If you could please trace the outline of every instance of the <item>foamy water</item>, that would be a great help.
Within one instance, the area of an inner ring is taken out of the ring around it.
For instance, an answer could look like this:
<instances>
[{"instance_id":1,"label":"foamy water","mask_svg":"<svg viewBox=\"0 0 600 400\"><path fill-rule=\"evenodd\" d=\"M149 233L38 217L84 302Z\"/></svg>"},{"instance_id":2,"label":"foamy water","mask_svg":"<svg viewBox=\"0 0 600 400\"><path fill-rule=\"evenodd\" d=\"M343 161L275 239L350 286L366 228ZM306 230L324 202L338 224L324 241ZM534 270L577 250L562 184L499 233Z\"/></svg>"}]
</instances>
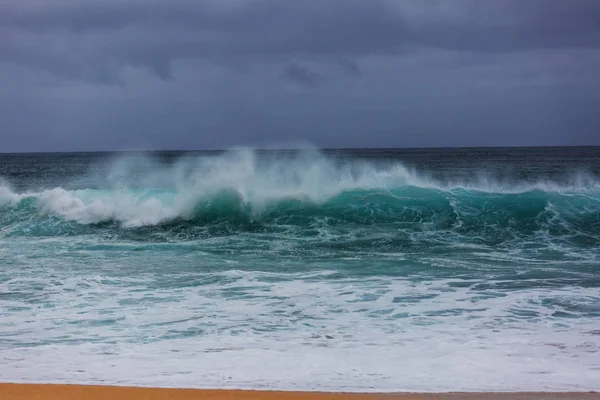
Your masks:
<instances>
[{"instance_id":1,"label":"foamy water","mask_svg":"<svg viewBox=\"0 0 600 400\"><path fill-rule=\"evenodd\" d=\"M599 390L600 386L600 191L593 156L572 156L573 163L586 160L583 166L566 165L560 175L543 175L555 153L532 159L524 177L471 167L469 155L449 161L441 170L462 167L441 178L438 170L411 167L394 159L336 158L312 151L264 156L247 149L218 155L186 156L169 163L139 155L89 162L85 156L39 160L48 166L32 181L29 160L7 162L0 196L0 381L67 382L179 387L212 387L361 391Z\"/></svg>"}]
</instances>

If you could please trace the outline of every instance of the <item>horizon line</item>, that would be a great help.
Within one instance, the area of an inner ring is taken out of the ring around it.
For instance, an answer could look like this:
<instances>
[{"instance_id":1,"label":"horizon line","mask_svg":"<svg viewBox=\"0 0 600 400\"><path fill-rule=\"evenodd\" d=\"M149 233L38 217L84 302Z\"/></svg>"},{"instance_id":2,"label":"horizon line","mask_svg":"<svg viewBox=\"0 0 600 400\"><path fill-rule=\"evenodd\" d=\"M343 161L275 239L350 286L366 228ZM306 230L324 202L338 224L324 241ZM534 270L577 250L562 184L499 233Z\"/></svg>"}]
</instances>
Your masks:
<instances>
[{"instance_id":1,"label":"horizon line","mask_svg":"<svg viewBox=\"0 0 600 400\"><path fill-rule=\"evenodd\" d=\"M100 154L123 153L183 153L187 152L191 153L196 152L212 153L225 152L233 150L248 149L258 151L303 151L301 150L334 151L385 150L403 151L422 150L452 150L467 149L472 150L483 149L526 149L559 148L600 148L600 145L560 145L512 146L450 146L442 147L438 146L408 147L342 147L338 148L330 147L290 147L272 148L245 146L232 146L228 148L214 149L129 149L107 150L86 150L46 151L26 151L8 152L0 151L0 155L24 155L47 154Z\"/></svg>"}]
</instances>

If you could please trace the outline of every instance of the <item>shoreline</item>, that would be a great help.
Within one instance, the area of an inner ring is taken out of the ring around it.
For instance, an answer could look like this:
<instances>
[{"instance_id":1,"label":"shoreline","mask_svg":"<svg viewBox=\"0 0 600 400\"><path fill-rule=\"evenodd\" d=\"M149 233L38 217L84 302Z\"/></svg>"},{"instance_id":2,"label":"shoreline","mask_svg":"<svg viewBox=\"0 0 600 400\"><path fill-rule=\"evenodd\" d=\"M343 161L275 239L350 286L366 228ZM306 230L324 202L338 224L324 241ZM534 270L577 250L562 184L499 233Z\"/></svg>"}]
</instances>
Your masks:
<instances>
[{"instance_id":1,"label":"shoreline","mask_svg":"<svg viewBox=\"0 0 600 400\"><path fill-rule=\"evenodd\" d=\"M49 399L74 400L84 399L95 400L195 400L280 400L360 400L377 399L388 400L397 399L401 400L440 399L470 400L481 399L497 400L504 399L537 400L561 400L600 399L600 393L596 392L491 392L469 393L456 392L450 393L340 393L248 390L229 390L153 388L143 387L49 384L7 383L0 383L0 397L4 400L36 400Z\"/></svg>"}]
</instances>

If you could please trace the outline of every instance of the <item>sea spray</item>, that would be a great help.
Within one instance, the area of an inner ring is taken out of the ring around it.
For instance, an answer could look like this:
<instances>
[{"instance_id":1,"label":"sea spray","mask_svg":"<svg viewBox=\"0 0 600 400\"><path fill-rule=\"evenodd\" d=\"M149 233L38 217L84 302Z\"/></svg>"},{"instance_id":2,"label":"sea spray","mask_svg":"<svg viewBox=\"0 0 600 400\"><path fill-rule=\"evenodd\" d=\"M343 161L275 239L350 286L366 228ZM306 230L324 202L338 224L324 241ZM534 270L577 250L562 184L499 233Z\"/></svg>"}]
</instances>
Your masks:
<instances>
[{"instance_id":1,"label":"sea spray","mask_svg":"<svg viewBox=\"0 0 600 400\"><path fill-rule=\"evenodd\" d=\"M291 151L264 151L241 149L227 152L139 154L0 155L0 162L0 272L0 380L100 384L326 390L341 391L598 390L600 337L597 332L600 321L600 157L595 149L511 149Z\"/></svg>"},{"instance_id":2,"label":"sea spray","mask_svg":"<svg viewBox=\"0 0 600 400\"><path fill-rule=\"evenodd\" d=\"M167 167L147 157L123 157L113 162L104 178L110 185L108 189L77 189L49 188L40 192L16 193L4 184L0 192L4 229L9 231L16 220L22 232L35 232L22 228L55 218L57 228L61 221L97 225L97 229L133 229L154 226L168 233L175 226L189 233L186 238L195 238L194 229L227 225L231 234L252 230L276 232L284 228L290 235L308 236L311 230L329 231L330 236L353 226L372 233L386 231L399 237L438 232L434 240L477 241L495 243L520 240L545 233L548 241L569 237L597 244L600 237L600 185L593 177L575 173L568 184L546 181L494 182L491 177L483 180L481 171L476 171L472 181L437 181L407 168L400 163L368 163L364 161L328 158L317 152L301 152L260 159L253 150L238 150L208 157L186 158Z\"/></svg>"}]
</instances>

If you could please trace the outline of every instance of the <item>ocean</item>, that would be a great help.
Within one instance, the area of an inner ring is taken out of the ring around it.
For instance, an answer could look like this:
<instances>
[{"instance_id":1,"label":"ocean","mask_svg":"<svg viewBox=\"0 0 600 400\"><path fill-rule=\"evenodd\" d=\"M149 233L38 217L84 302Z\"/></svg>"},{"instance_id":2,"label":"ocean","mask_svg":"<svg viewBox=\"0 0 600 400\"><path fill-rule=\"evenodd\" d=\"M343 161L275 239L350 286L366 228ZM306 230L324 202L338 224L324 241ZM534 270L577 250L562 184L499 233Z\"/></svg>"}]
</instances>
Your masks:
<instances>
[{"instance_id":1,"label":"ocean","mask_svg":"<svg viewBox=\"0 0 600 400\"><path fill-rule=\"evenodd\" d=\"M600 147L564 148L457 149L277 150L235 149L219 152L0 154L0 381L150 386L382 392L407 391L579 391L600 389Z\"/></svg>"}]
</instances>

